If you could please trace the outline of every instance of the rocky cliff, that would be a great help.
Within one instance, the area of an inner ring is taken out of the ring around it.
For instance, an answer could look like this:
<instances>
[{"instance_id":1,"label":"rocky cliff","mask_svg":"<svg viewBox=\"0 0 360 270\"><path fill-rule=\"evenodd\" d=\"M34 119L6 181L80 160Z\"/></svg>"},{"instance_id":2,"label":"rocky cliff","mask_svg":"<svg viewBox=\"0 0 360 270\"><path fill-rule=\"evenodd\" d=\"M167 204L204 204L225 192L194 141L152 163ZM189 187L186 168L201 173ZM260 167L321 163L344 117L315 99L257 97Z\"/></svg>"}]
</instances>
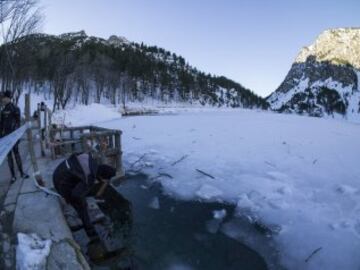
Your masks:
<instances>
[{"instance_id":1,"label":"rocky cliff","mask_svg":"<svg viewBox=\"0 0 360 270\"><path fill-rule=\"evenodd\" d=\"M341 28L324 31L312 45L303 48L297 57L285 79L276 91L270 95L267 99L272 109L282 112L293 112L315 116L340 115L349 118L360 118L360 88L359 84L360 72L360 28Z\"/></svg>"}]
</instances>

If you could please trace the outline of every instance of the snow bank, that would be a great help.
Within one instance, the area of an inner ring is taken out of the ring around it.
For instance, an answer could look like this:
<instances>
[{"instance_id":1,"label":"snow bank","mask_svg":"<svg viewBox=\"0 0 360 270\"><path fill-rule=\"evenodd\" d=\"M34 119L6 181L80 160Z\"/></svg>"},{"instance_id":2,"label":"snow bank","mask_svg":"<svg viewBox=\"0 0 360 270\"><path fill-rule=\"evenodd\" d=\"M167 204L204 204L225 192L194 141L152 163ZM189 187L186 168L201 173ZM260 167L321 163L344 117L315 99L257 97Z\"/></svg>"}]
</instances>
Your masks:
<instances>
[{"instance_id":1,"label":"snow bank","mask_svg":"<svg viewBox=\"0 0 360 270\"><path fill-rule=\"evenodd\" d=\"M107 121L121 118L121 114L119 111L119 109L109 104L103 104L93 103L87 106L76 104L64 110L57 110L53 115L53 123L61 124L65 124L67 126L71 126L86 125L95 124L99 122L103 122ZM53 99L45 99L43 95L31 94L30 101L31 109L31 115L37 110L37 104L43 102L48 106L51 110L53 106ZM18 105L24 115L25 103L25 94L22 94L19 99Z\"/></svg>"},{"instance_id":2,"label":"snow bank","mask_svg":"<svg viewBox=\"0 0 360 270\"><path fill-rule=\"evenodd\" d=\"M140 170L151 175L155 181L160 181L168 192L184 199L197 199L216 201L227 201L237 205L237 216L248 215L250 220L267 224L269 228L275 228L272 238L280 252L282 264L289 269L349 269L357 269L360 264L358 253L360 249L360 180L359 154L360 150L360 126L349 122L242 110L227 112L185 112L175 115L131 117L102 124L103 127L123 129L124 162L127 169L135 171ZM318 248L322 248L309 259L310 255Z\"/></svg>"},{"instance_id":3,"label":"snow bank","mask_svg":"<svg viewBox=\"0 0 360 270\"><path fill-rule=\"evenodd\" d=\"M17 238L18 236L18 245L16 251L16 270L39 270L46 269L47 258L50 252L51 240L43 240L39 238L36 234L29 234L18 233Z\"/></svg>"},{"instance_id":4,"label":"snow bank","mask_svg":"<svg viewBox=\"0 0 360 270\"><path fill-rule=\"evenodd\" d=\"M173 103L155 102L148 103L126 103L126 110L131 112L132 111L144 112L155 111L159 114L174 114L186 112L229 112L249 110L249 109L236 108L228 107L224 106L220 107L211 106L207 104L206 105L202 105L198 103L188 104L190 103L171 102ZM120 109L122 111L124 110Z\"/></svg>"},{"instance_id":5,"label":"snow bank","mask_svg":"<svg viewBox=\"0 0 360 270\"><path fill-rule=\"evenodd\" d=\"M94 103L88 106L82 105L77 105L72 109L62 110L56 111L53 115L53 119L54 123L63 124L67 126L75 126L95 124L99 122L103 122L107 121L121 118L121 114L117 110L115 107L103 105L103 104Z\"/></svg>"}]
</instances>

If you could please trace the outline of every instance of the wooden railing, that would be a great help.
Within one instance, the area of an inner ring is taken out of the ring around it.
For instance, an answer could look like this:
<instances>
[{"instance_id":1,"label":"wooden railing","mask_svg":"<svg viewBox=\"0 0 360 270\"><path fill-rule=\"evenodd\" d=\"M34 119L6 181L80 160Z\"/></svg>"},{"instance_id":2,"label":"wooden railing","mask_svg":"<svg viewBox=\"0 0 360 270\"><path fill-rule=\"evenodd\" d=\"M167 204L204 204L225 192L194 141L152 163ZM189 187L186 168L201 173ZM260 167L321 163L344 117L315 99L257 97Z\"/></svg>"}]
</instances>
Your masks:
<instances>
[{"instance_id":1,"label":"wooden railing","mask_svg":"<svg viewBox=\"0 0 360 270\"><path fill-rule=\"evenodd\" d=\"M45 148L48 147L49 141L49 128L51 127L52 123L52 111L43 103L38 103L37 105L37 109L36 113L37 113L36 123L38 128L39 128L40 142L41 152L42 156L45 156Z\"/></svg>"},{"instance_id":2,"label":"wooden railing","mask_svg":"<svg viewBox=\"0 0 360 270\"><path fill-rule=\"evenodd\" d=\"M121 136L122 132L119 130L108 129L92 126L78 126L80 127L50 128L49 133L49 145L52 159L54 159L60 156L76 152L91 152L103 163L111 164L117 169L118 173L123 173L122 162Z\"/></svg>"},{"instance_id":3,"label":"wooden railing","mask_svg":"<svg viewBox=\"0 0 360 270\"><path fill-rule=\"evenodd\" d=\"M41 150L42 155L45 156L45 148L49 148L52 160L72 153L81 152L92 152L96 158L103 163L111 165L115 167L119 175L123 175L124 171L122 165L122 152L121 139L122 131L92 126L64 127L57 126L51 123L51 111L43 103L42 107L39 103L37 113L38 117L36 123L39 130Z\"/></svg>"}]
</instances>

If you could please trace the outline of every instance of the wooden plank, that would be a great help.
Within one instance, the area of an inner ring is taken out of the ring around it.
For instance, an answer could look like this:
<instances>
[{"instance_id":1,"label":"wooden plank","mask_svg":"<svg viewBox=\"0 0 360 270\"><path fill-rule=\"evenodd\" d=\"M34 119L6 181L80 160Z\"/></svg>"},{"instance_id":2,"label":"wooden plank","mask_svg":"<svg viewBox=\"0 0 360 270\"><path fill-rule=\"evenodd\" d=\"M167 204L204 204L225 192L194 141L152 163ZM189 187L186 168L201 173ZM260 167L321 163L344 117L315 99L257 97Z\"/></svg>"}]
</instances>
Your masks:
<instances>
[{"instance_id":1,"label":"wooden plank","mask_svg":"<svg viewBox=\"0 0 360 270\"><path fill-rule=\"evenodd\" d=\"M65 131L65 132L73 130L74 131L89 130L90 130L91 127L89 126L79 126L75 127L66 127L53 129L56 131Z\"/></svg>"},{"instance_id":2,"label":"wooden plank","mask_svg":"<svg viewBox=\"0 0 360 270\"><path fill-rule=\"evenodd\" d=\"M88 197L87 199L88 207L90 218L93 223L98 221L100 220L104 220L105 216L104 214L99 207L95 198L93 197Z\"/></svg>"},{"instance_id":3,"label":"wooden plank","mask_svg":"<svg viewBox=\"0 0 360 270\"><path fill-rule=\"evenodd\" d=\"M119 238L113 239L113 225L111 219L104 214L98 205L94 197L87 198L89 215L92 223L93 223L96 231L102 243L105 248L104 252L109 253L116 251L123 247L123 241L119 241ZM76 234L81 230L83 230L83 226L81 221L76 212L71 206L67 205L64 210L64 215L72 231ZM84 245L83 250L86 250L86 241L82 244ZM86 234L82 233L83 236L81 238L87 237Z\"/></svg>"},{"instance_id":4,"label":"wooden plank","mask_svg":"<svg viewBox=\"0 0 360 270\"><path fill-rule=\"evenodd\" d=\"M109 136L115 135L118 133L115 131L98 131L100 132L95 132L89 133L82 135L82 137L89 138L89 139L94 138L104 137Z\"/></svg>"},{"instance_id":5,"label":"wooden plank","mask_svg":"<svg viewBox=\"0 0 360 270\"><path fill-rule=\"evenodd\" d=\"M48 114L48 125L51 126L52 122L52 111L51 110L47 108Z\"/></svg>"},{"instance_id":6,"label":"wooden plank","mask_svg":"<svg viewBox=\"0 0 360 270\"><path fill-rule=\"evenodd\" d=\"M115 136L115 149L117 150L116 165L116 169L119 174L123 175L124 173L122 165L122 158L121 141L121 132L117 132L117 134Z\"/></svg>"},{"instance_id":7,"label":"wooden plank","mask_svg":"<svg viewBox=\"0 0 360 270\"><path fill-rule=\"evenodd\" d=\"M40 107L40 103L38 103L37 106L37 111L38 115L37 120L38 127L40 130L41 126L41 120Z\"/></svg>"},{"instance_id":8,"label":"wooden plank","mask_svg":"<svg viewBox=\"0 0 360 270\"><path fill-rule=\"evenodd\" d=\"M74 141L74 130L71 130L70 133L70 140L73 141ZM74 152L75 148L75 146L73 142L71 145L71 151Z\"/></svg>"},{"instance_id":9,"label":"wooden plank","mask_svg":"<svg viewBox=\"0 0 360 270\"><path fill-rule=\"evenodd\" d=\"M63 211L64 211L64 215L71 230L73 231L77 231L84 228L82 222L74 208L70 205L66 204ZM104 214L100 209L94 197L87 198L89 216L92 223L95 224L103 222L106 218Z\"/></svg>"}]
</instances>

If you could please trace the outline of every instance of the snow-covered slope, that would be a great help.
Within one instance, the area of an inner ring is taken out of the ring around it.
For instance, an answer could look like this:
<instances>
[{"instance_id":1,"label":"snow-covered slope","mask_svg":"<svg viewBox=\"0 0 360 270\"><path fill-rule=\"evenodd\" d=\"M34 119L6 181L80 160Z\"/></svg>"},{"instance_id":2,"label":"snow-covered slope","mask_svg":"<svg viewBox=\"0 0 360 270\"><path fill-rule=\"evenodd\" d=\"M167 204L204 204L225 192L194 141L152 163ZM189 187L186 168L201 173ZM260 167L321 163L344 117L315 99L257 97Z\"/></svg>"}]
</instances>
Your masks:
<instances>
[{"instance_id":1,"label":"snow-covered slope","mask_svg":"<svg viewBox=\"0 0 360 270\"><path fill-rule=\"evenodd\" d=\"M279 251L281 264L288 269L308 269L319 270L358 269L360 262L358 254L360 247L360 168L358 164L360 148L360 126L349 122L243 110L219 111L156 116L131 117L105 123L101 126L123 130L124 160L127 170L146 172L162 183L168 192L185 199L221 200L237 204L237 216L245 216L252 222L265 223L274 233L268 238ZM243 241L252 243L254 248L261 251L264 247L263 243L247 239L251 236L243 231L231 219L220 225L223 231L232 236L241 235ZM310 259L306 260L315 250L319 250ZM213 179L196 170L212 175ZM268 251L262 253L266 256Z\"/></svg>"},{"instance_id":2,"label":"snow-covered slope","mask_svg":"<svg viewBox=\"0 0 360 270\"><path fill-rule=\"evenodd\" d=\"M324 31L311 46L303 48L296 59L284 81L276 91L268 97L268 101L274 110L289 112L303 113L315 116L337 115L354 120L360 120L360 97L359 93L360 89L359 83L360 65L360 28L340 28Z\"/></svg>"},{"instance_id":3,"label":"snow-covered slope","mask_svg":"<svg viewBox=\"0 0 360 270\"><path fill-rule=\"evenodd\" d=\"M294 62L302 63L307 61L308 57L312 56L316 56L317 61L322 62L328 62L339 65L348 64L355 68L360 69L360 28L340 28L336 29L332 29L324 31L317 39L313 45L303 48L302 50Z\"/></svg>"}]
</instances>

